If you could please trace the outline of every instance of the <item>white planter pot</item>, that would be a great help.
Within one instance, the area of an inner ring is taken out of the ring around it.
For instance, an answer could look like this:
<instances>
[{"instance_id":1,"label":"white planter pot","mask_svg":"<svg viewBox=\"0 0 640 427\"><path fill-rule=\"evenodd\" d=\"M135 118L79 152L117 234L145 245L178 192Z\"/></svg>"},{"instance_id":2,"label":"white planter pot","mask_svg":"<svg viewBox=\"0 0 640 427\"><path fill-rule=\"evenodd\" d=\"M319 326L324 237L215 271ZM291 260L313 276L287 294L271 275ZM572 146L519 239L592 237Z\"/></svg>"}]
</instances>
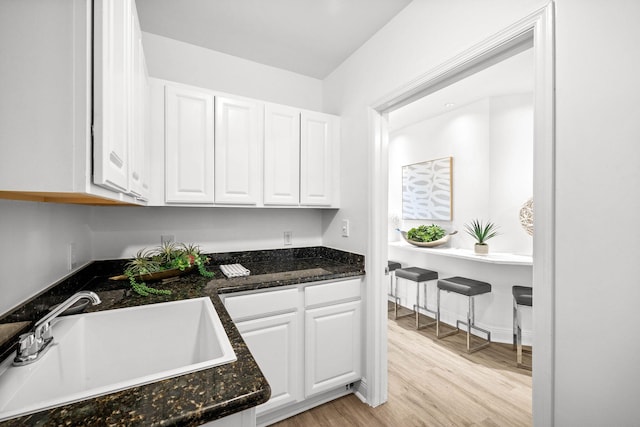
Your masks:
<instances>
[{"instance_id":1,"label":"white planter pot","mask_svg":"<svg viewBox=\"0 0 640 427\"><path fill-rule=\"evenodd\" d=\"M474 250L475 254L480 255L487 255L489 251L489 246L486 244L477 244L477 242L474 246Z\"/></svg>"}]
</instances>

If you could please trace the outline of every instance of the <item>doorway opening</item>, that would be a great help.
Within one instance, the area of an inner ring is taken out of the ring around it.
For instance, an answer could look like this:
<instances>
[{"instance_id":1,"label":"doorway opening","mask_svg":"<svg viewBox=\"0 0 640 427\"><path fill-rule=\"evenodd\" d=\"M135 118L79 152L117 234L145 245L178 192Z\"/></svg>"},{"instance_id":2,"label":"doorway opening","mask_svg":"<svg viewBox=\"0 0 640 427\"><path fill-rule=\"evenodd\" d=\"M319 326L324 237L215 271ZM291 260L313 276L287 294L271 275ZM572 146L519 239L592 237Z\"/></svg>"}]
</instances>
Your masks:
<instances>
[{"instance_id":1,"label":"doorway opening","mask_svg":"<svg viewBox=\"0 0 640 427\"><path fill-rule=\"evenodd\" d=\"M534 238L532 251L535 262L533 268L533 285L536 295L536 304L533 309L534 351L533 368L533 412L537 423L551 426L553 394L553 353L554 233L554 154L553 3L540 10L396 91L373 105L370 110L370 196L370 239L368 251L368 264L376 266L369 277L374 294L368 303L367 311L371 328L368 332L368 341L375 352L367 360L367 384L370 405L376 406L387 400L387 347L386 343L388 278L384 274L388 256L388 201L389 115L400 108L528 49L532 49L534 57L534 87L533 197L535 202Z\"/></svg>"}]
</instances>

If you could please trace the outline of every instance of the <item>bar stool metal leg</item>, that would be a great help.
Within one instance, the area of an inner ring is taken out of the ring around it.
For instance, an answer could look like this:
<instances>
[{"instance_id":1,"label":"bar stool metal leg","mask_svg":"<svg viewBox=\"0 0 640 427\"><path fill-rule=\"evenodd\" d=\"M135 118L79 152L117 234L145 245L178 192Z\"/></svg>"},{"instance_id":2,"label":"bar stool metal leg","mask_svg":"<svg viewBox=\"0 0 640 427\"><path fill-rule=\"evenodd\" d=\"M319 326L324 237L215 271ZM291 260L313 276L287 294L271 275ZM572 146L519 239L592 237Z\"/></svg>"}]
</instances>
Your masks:
<instances>
[{"instance_id":1,"label":"bar stool metal leg","mask_svg":"<svg viewBox=\"0 0 640 427\"><path fill-rule=\"evenodd\" d=\"M466 339L466 345L467 353L472 353L489 346L491 342L491 332L475 325L475 309L473 296L468 296L468 310L466 318L466 321L456 320L456 327L454 330L441 334L439 325L440 321L440 288L438 288L437 299L436 332L437 339L444 338L456 334L460 331L460 325L465 325L467 334ZM485 333L487 337L485 342L474 347L471 347L471 329L473 329Z\"/></svg>"},{"instance_id":2,"label":"bar stool metal leg","mask_svg":"<svg viewBox=\"0 0 640 427\"><path fill-rule=\"evenodd\" d=\"M394 302L394 320L405 317L413 315L413 313L409 313L398 316L398 307L402 305L399 303L400 299L398 295L398 278L393 272L389 274L393 277L391 278L393 285L393 292L387 295L393 298Z\"/></svg>"},{"instance_id":3,"label":"bar stool metal leg","mask_svg":"<svg viewBox=\"0 0 640 427\"><path fill-rule=\"evenodd\" d=\"M522 333L522 312L520 308L526 306L532 307L532 289L527 287L519 286L515 286L512 288L513 296L513 346L516 351L516 357L517 367L524 369L531 370L533 367L523 364L523 358Z\"/></svg>"},{"instance_id":4,"label":"bar stool metal leg","mask_svg":"<svg viewBox=\"0 0 640 427\"><path fill-rule=\"evenodd\" d=\"M468 296L468 304L467 321L465 322L458 320L456 322L456 327L458 332L461 324L466 326L466 333L467 331L466 342L467 352L472 353L479 350L484 348L490 345L491 339L491 332L475 325L475 305L473 296ZM471 329L482 332L487 335L486 342L485 342L474 347L471 347Z\"/></svg>"},{"instance_id":5,"label":"bar stool metal leg","mask_svg":"<svg viewBox=\"0 0 640 427\"><path fill-rule=\"evenodd\" d=\"M437 320L432 321L422 325L420 325L419 317L420 313L420 308L426 312L431 314L436 318L437 312L432 310L428 308L427 287L427 281L416 284L416 304L414 307L416 321L415 322L416 326L416 330L436 324ZM424 301L424 305L420 305L420 287L421 283L423 285Z\"/></svg>"},{"instance_id":6,"label":"bar stool metal leg","mask_svg":"<svg viewBox=\"0 0 640 427\"><path fill-rule=\"evenodd\" d=\"M441 298L440 294L441 290L439 287L437 290L437 301L436 324L436 337L439 338L444 338L458 333L459 329L456 324L456 329L441 334L440 331L440 302Z\"/></svg>"},{"instance_id":7,"label":"bar stool metal leg","mask_svg":"<svg viewBox=\"0 0 640 427\"><path fill-rule=\"evenodd\" d=\"M531 370L532 367L524 364L523 361L522 329L520 312L517 305L514 300L514 345L516 349L516 355L517 367L524 369Z\"/></svg>"},{"instance_id":8,"label":"bar stool metal leg","mask_svg":"<svg viewBox=\"0 0 640 427\"><path fill-rule=\"evenodd\" d=\"M388 297L391 297L393 299L394 309L394 319L398 319L398 311L399 299L397 289L397 278L394 272L390 270L389 274L390 278L390 287Z\"/></svg>"},{"instance_id":9,"label":"bar stool metal leg","mask_svg":"<svg viewBox=\"0 0 640 427\"><path fill-rule=\"evenodd\" d=\"M512 305L512 340L513 344L512 348L515 350L517 345L516 330L516 323L517 309L515 300L514 298Z\"/></svg>"}]
</instances>

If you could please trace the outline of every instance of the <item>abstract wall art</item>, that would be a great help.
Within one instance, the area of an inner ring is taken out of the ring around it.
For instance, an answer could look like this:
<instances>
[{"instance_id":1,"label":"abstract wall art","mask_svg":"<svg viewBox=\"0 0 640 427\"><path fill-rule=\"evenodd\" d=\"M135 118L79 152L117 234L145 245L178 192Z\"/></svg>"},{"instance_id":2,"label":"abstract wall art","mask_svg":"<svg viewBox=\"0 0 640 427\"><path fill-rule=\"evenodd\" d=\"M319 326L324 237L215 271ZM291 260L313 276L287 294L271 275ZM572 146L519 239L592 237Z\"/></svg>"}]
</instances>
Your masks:
<instances>
[{"instance_id":1,"label":"abstract wall art","mask_svg":"<svg viewBox=\"0 0 640 427\"><path fill-rule=\"evenodd\" d=\"M414 219L419 220L452 220L452 191L451 187L452 177L452 156L409 165L402 167L403 178L402 183L402 195L403 201L402 210L403 219L408 220Z\"/></svg>"}]
</instances>

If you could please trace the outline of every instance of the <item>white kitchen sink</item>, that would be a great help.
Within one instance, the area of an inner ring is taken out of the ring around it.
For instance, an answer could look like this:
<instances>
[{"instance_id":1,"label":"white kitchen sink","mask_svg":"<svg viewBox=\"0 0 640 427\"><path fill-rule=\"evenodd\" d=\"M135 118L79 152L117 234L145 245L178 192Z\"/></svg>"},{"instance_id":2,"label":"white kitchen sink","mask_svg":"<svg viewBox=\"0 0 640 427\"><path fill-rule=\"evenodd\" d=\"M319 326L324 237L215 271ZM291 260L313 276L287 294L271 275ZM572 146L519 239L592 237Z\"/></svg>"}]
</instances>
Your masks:
<instances>
[{"instance_id":1,"label":"white kitchen sink","mask_svg":"<svg viewBox=\"0 0 640 427\"><path fill-rule=\"evenodd\" d=\"M52 323L54 342L41 359L25 366L12 366L13 355L0 364L0 421L10 418L86 399L235 361L236 357L222 324L209 298L201 298L104 311L57 318Z\"/></svg>"}]
</instances>

